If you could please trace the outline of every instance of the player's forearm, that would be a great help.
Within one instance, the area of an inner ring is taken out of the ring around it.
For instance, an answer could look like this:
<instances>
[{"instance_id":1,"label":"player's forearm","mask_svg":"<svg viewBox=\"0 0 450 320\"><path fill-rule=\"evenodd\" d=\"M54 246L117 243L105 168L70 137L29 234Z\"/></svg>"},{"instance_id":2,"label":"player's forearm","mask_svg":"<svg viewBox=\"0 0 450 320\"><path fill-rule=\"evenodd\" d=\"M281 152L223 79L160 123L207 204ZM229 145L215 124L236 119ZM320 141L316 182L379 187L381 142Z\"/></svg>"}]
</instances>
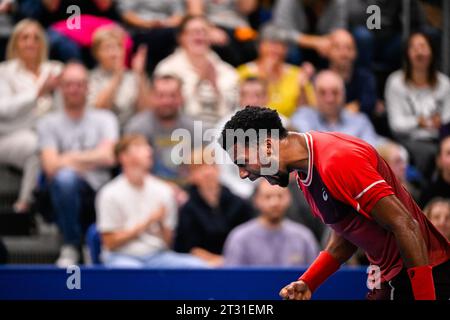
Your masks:
<instances>
[{"instance_id":1,"label":"player's forearm","mask_svg":"<svg viewBox=\"0 0 450 320\"><path fill-rule=\"evenodd\" d=\"M411 218L403 224L392 230L397 242L404 264L408 268L419 266L424 266L429 264L427 250L425 242L422 235L418 224L415 220Z\"/></svg>"},{"instance_id":2,"label":"player's forearm","mask_svg":"<svg viewBox=\"0 0 450 320\"><path fill-rule=\"evenodd\" d=\"M396 196L392 195L384 197L375 204L372 211L372 215L379 224L394 235L399 250L410 279L413 293L416 300L433 300L436 298L435 294L434 281L432 272L432 268L429 264L427 248L418 223L411 215Z\"/></svg>"},{"instance_id":3,"label":"player's forearm","mask_svg":"<svg viewBox=\"0 0 450 320\"><path fill-rule=\"evenodd\" d=\"M407 268L424 265L428 265L428 257L426 245L418 223L410 214L397 197L393 195L382 198L376 203L371 213L378 224L393 234L396 240L397 244L405 265Z\"/></svg>"},{"instance_id":4,"label":"player's forearm","mask_svg":"<svg viewBox=\"0 0 450 320\"><path fill-rule=\"evenodd\" d=\"M330 238L325 250L319 253L319 255L306 271L298 280L305 282L310 291L313 292L330 276L340 268L341 264L348 260L353 255L357 248L357 247L333 231L332 232Z\"/></svg>"},{"instance_id":5,"label":"player's forearm","mask_svg":"<svg viewBox=\"0 0 450 320\"><path fill-rule=\"evenodd\" d=\"M432 272L432 266L429 265L427 250L426 245L417 222L411 218L411 222L407 222L400 228L393 230L405 267L406 266L408 275L410 279L413 293L415 300L434 300L436 299L433 275Z\"/></svg>"},{"instance_id":6,"label":"player's forearm","mask_svg":"<svg viewBox=\"0 0 450 320\"><path fill-rule=\"evenodd\" d=\"M327 244L325 250L326 251L342 264L351 258L356 251L357 247L347 240L337 234L336 232L332 231L329 242Z\"/></svg>"}]
</instances>

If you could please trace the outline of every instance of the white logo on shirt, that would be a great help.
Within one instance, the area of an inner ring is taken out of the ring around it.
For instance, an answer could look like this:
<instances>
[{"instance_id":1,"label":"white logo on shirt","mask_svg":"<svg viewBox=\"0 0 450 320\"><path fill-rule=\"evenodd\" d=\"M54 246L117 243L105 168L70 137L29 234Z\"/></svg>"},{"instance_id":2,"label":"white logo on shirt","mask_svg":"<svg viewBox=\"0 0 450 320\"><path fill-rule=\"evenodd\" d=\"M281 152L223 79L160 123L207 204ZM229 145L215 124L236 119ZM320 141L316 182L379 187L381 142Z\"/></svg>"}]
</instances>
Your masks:
<instances>
[{"instance_id":1,"label":"white logo on shirt","mask_svg":"<svg viewBox=\"0 0 450 320\"><path fill-rule=\"evenodd\" d=\"M324 201L327 201L328 200L328 196L327 192L323 189L323 194L322 194Z\"/></svg>"}]
</instances>

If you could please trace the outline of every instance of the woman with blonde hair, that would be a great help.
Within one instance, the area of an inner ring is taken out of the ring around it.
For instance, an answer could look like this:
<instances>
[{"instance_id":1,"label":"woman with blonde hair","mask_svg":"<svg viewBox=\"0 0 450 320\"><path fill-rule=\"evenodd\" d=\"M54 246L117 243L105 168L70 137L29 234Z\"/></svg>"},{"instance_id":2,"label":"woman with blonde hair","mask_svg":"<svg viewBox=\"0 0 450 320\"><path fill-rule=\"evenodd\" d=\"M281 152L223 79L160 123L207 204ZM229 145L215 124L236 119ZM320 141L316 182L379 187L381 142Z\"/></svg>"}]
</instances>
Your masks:
<instances>
[{"instance_id":1,"label":"woman with blonde hair","mask_svg":"<svg viewBox=\"0 0 450 320\"><path fill-rule=\"evenodd\" d=\"M91 73L89 87L89 105L102 109L109 109L117 115L120 124L122 128L134 113L148 107L148 83L145 70L146 62L147 50L145 46L139 47L131 62L131 70L127 70L125 65L126 55L126 33L120 28L116 26L108 26L100 28L94 33L92 47L93 55L99 64Z\"/></svg>"},{"instance_id":2,"label":"woman with blonde hair","mask_svg":"<svg viewBox=\"0 0 450 320\"><path fill-rule=\"evenodd\" d=\"M7 60L0 64L0 164L13 166L23 170L23 174L19 196L14 205L15 212L26 212L29 207L39 168L38 158L36 154L38 142L34 129L35 122L38 118L52 109L53 103L52 95L58 83L58 77L62 69L62 64L58 62L48 61L48 48L44 30L38 22L26 18L16 25L7 45Z\"/></svg>"}]
</instances>

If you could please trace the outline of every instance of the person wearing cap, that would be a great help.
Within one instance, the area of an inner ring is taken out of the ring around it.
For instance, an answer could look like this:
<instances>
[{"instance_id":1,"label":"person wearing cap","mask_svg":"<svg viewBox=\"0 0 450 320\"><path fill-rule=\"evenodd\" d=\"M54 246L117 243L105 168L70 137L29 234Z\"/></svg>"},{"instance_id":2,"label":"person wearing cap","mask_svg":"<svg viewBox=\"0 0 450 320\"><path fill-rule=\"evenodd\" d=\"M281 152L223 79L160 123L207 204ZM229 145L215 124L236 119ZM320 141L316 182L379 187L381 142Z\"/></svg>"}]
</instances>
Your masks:
<instances>
[{"instance_id":1,"label":"person wearing cap","mask_svg":"<svg viewBox=\"0 0 450 320\"><path fill-rule=\"evenodd\" d=\"M238 67L237 70L241 79L252 77L258 77L263 79L268 83L269 95L268 106L276 110L284 116L289 117L294 113L299 105L315 105L315 98L313 88L309 80L313 72L313 67L309 64L301 68L297 66L285 63L286 53L287 55L289 37L285 31L268 23L262 29L259 36L258 53L257 59Z\"/></svg>"}]
</instances>

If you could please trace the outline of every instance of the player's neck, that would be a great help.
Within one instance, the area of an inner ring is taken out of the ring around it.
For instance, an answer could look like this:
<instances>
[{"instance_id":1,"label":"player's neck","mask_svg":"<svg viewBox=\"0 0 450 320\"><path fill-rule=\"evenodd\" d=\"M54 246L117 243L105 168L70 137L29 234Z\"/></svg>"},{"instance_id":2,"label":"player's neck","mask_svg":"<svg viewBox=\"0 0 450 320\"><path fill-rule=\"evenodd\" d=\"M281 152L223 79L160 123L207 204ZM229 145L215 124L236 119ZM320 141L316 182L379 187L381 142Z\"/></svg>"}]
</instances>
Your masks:
<instances>
[{"instance_id":1,"label":"player's neck","mask_svg":"<svg viewBox=\"0 0 450 320\"><path fill-rule=\"evenodd\" d=\"M307 171L308 167L309 159L308 151L304 135L296 132L289 132L285 142L281 144L280 153L285 155L281 158L285 159L286 167L290 170L294 170Z\"/></svg>"}]
</instances>

